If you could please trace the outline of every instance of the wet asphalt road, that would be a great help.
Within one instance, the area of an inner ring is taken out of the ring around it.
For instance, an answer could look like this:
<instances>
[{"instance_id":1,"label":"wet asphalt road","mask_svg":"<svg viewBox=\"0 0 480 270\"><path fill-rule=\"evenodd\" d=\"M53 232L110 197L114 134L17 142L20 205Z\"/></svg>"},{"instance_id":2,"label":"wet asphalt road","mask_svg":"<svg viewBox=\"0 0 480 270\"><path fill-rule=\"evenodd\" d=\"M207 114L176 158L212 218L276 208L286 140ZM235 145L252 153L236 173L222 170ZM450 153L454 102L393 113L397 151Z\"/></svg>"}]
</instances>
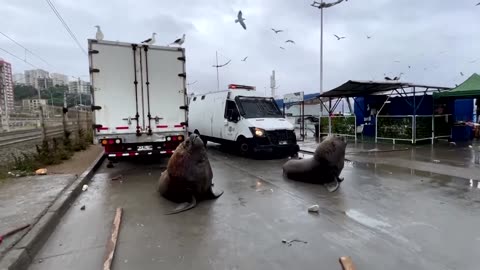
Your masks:
<instances>
[{"instance_id":1,"label":"wet asphalt road","mask_svg":"<svg viewBox=\"0 0 480 270\"><path fill-rule=\"evenodd\" d=\"M350 255L359 269L478 269L476 258L480 251L480 184L476 181L448 177L382 165L347 163L343 173L345 180L337 193L327 193L323 186L293 182L282 178L281 166L286 160L248 160L219 151L215 146L209 146L209 157L213 168L215 187L226 191L218 200L202 202L193 210L173 216L162 215L176 206L155 194L155 183L166 164L118 163L114 169L102 167L91 182L89 189L80 196L35 259L30 269L101 269L107 241L116 207L124 207L124 214L117 248L112 269L209 269L341 269L337 257ZM307 207L319 203L320 214L308 214ZM307 241L307 244L296 242L289 246L283 243L282 239L297 239ZM116 175L123 175L123 180L110 181ZM85 212L79 209L83 205L87 206Z\"/></svg>"}]
</instances>

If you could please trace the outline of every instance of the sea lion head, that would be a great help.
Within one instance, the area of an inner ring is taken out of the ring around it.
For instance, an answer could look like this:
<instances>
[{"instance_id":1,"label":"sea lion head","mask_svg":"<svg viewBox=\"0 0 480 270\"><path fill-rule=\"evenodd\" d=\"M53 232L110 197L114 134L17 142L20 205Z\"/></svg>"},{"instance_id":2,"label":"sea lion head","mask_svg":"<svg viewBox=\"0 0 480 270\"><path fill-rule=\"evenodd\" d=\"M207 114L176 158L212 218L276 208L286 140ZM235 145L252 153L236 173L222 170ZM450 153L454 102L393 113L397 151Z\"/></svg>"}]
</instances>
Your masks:
<instances>
[{"instance_id":1,"label":"sea lion head","mask_svg":"<svg viewBox=\"0 0 480 270\"><path fill-rule=\"evenodd\" d=\"M192 133L184 142L184 149L188 152L190 153L200 151L205 149L204 144L199 135Z\"/></svg>"}]
</instances>

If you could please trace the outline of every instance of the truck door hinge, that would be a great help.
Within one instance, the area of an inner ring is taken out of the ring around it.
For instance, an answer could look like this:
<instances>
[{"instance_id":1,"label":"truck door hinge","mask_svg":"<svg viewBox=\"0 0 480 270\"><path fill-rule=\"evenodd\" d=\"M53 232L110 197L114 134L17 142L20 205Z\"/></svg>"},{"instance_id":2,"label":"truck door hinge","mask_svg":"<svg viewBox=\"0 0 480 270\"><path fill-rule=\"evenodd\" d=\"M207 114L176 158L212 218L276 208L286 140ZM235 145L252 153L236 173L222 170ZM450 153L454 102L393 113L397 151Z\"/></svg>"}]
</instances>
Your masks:
<instances>
[{"instance_id":1,"label":"truck door hinge","mask_svg":"<svg viewBox=\"0 0 480 270\"><path fill-rule=\"evenodd\" d=\"M182 56L177 58L179 61L186 61L186 57L185 56Z\"/></svg>"},{"instance_id":2,"label":"truck door hinge","mask_svg":"<svg viewBox=\"0 0 480 270\"><path fill-rule=\"evenodd\" d=\"M123 118L122 120L128 121L128 125L131 125L131 117L127 117L129 118Z\"/></svg>"},{"instance_id":3,"label":"truck door hinge","mask_svg":"<svg viewBox=\"0 0 480 270\"><path fill-rule=\"evenodd\" d=\"M186 73L185 72L183 73L179 73L178 76L181 77L186 78Z\"/></svg>"},{"instance_id":4,"label":"truck door hinge","mask_svg":"<svg viewBox=\"0 0 480 270\"><path fill-rule=\"evenodd\" d=\"M180 109L188 111L188 106L184 105L186 106L181 106L179 107Z\"/></svg>"},{"instance_id":5,"label":"truck door hinge","mask_svg":"<svg viewBox=\"0 0 480 270\"><path fill-rule=\"evenodd\" d=\"M89 50L89 52L87 53L92 54L97 54L100 52L97 50Z\"/></svg>"},{"instance_id":6,"label":"truck door hinge","mask_svg":"<svg viewBox=\"0 0 480 270\"><path fill-rule=\"evenodd\" d=\"M100 70L96 68L90 68L90 73L96 73L100 72Z\"/></svg>"}]
</instances>

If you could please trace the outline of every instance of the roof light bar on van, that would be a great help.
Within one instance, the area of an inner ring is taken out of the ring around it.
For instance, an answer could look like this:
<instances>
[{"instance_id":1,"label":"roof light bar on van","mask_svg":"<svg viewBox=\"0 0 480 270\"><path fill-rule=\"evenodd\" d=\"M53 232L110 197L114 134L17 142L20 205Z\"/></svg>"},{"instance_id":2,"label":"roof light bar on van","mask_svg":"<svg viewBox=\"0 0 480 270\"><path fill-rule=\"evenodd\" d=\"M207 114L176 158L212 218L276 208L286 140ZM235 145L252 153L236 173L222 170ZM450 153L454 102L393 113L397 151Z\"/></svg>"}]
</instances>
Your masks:
<instances>
[{"instance_id":1,"label":"roof light bar on van","mask_svg":"<svg viewBox=\"0 0 480 270\"><path fill-rule=\"evenodd\" d=\"M240 85L238 84L229 84L228 87L230 89L239 89L254 90L257 88L253 86Z\"/></svg>"}]
</instances>

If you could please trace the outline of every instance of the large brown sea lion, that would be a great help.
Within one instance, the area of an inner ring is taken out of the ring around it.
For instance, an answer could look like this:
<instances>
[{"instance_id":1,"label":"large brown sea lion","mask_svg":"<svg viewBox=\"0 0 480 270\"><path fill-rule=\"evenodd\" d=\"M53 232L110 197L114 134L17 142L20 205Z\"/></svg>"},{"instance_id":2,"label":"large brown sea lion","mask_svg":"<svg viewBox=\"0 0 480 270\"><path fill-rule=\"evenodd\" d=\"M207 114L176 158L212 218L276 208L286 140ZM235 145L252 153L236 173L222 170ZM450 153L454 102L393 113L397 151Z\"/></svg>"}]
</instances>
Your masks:
<instances>
[{"instance_id":1,"label":"large brown sea lion","mask_svg":"<svg viewBox=\"0 0 480 270\"><path fill-rule=\"evenodd\" d=\"M285 176L292 180L321 184L325 184L326 188L331 192L337 190L339 186L339 182L343 181L340 175L344 167L346 144L345 138L337 136L329 136L328 138L319 144L312 158L304 159L293 159L286 162L283 166L283 172Z\"/></svg>"},{"instance_id":2,"label":"large brown sea lion","mask_svg":"<svg viewBox=\"0 0 480 270\"><path fill-rule=\"evenodd\" d=\"M214 192L212 180L213 175L204 144L198 135L192 133L187 139L178 146L168 161L167 168L161 175L158 182L157 190L161 195L167 199L181 204L174 210L167 214L176 214L193 208L197 205L197 200L216 199L222 195L224 191L218 192Z\"/></svg>"}]
</instances>

